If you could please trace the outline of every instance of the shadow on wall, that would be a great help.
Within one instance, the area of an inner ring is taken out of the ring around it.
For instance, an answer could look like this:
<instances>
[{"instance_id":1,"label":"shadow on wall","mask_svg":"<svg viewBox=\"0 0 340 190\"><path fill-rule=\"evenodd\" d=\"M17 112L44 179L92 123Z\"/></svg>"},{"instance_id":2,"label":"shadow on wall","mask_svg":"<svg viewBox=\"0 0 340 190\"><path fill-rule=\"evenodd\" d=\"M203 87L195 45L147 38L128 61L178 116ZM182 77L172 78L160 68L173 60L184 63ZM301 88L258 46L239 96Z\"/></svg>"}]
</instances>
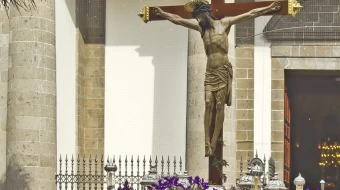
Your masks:
<instances>
[{"instance_id":1,"label":"shadow on wall","mask_svg":"<svg viewBox=\"0 0 340 190\"><path fill-rule=\"evenodd\" d=\"M5 175L1 177L0 184L0 189L3 190L27 190L31 190L31 188L29 186L29 182L31 177L21 168L15 163L15 156L12 156L6 170L6 174Z\"/></svg>"},{"instance_id":2,"label":"shadow on wall","mask_svg":"<svg viewBox=\"0 0 340 190\"><path fill-rule=\"evenodd\" d=\"M141 145L136 139L141 138L141 133L151 128L152 138L152 156L158 155L183 156L185 152L186 103L187 48L187 29L172 24L167 21L151 22L145 24L137 15L145 3L150 6L159 5L165 5L170 3L164 0L130 1L120 1L116 0L112 9L114 19L111 22L113 26L106 38L106 45L121 49L134 48L134 50L130 50L128 57L124 57L120 60L123 60L105 64L113 64L122 72L127 71L126 79L121 78L120 81L135 81L131 84L125 83L125 86L128 86L139 94L139 98L131 98L127 101L129 105L124 106L121 110L130 113L125 117L134 117L136 121L129 121L124 124L132 130L128 133L131 142L137 147ZM149 80L145 79L149 77L147 72L154 73L154 78ZM150 91L150 98L153 94L153 102L150 102L147 95ZM179 0L170 2L173 4L184 4ZM138 54L136 59L132 59L134 53ZM177 148L173 147L180 144L182 147ZM140 119L142 123L134 123ZM154 107L152 108L146 108L142 106ZM142 69L143 75L138 68ZM149 84L150 80L155 83ZM145 101L150 104L145 105ZM106 114L106 118L111 116ZM132 111L128 110L130 106ZM152 110L150 114L147 111ZM125 96L118 99L126 98ZM140 129L144 127L144 131Z\"/></svg>"}]
</instances>

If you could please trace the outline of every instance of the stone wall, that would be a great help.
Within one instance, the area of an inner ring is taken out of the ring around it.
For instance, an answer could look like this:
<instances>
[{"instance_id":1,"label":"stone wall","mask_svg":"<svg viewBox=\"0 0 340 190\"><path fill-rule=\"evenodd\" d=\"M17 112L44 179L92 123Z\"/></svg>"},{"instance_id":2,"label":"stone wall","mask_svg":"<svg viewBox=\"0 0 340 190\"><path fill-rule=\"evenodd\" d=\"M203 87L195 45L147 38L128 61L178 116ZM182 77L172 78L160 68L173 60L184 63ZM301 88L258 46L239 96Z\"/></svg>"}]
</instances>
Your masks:
<instances>
[{"instance_id":1,"label":"stone wall","mask_svg":"<svg viewBox=\"0 0 340 190\"><path fill-rule=\"evenodd\" d=\"M237 45L240 44L244 44L242 45L249 44L253 44L254 42L254 37L253 39L254 31L254 19L253 19L237 24L235 28L236 28L236 40L235 40ZM254 0L235 0L235 2L254 2Z\"/></svg>"},{"instance_id":2,"label":"stone wall","mask_svg":"<svg viewBox=\"0 0 340 190\"><path fill-rule=\"evenodd\" d=\"M77 36L78 52L77 81L77 111L78 133L78 149L80 154L87 157L98 154L98 156L104 154L104 103L105 59L105 9L105 1L102 0L86 1L77 0L77 24L78 32Z\"/></svg>"},{"instance_id":3,"label":"stone wall","mask_svg":"<svg viewBox=\"0 0 340 190\"><path fill-rule=\"evenodd\" d=\"M237 123L236 132L236 137L237 149L236 153L237 165L237 176L239 176L240 161L241 157L244 163L249 153L250 158L253 158L254 142L254 46L248 45L246 46L240 46L236 47L236 56L235 65L236 71L234 77L236 81L236 119Z\"/></svg>"},{"instance_id":4,"label":"stone wall","mask_svg":"<svg viewBox=\"0 0 340 190\"><path fill-rule=\"evenodd\" d=\"M284 149L284 71L297 69L304 70L340 70L340 46L333 42L301 43L293 46L291 42L289 43L280 43L272 46L272 119L272 145L271 143L272 151L272 157L275 161L277 173L279 174L280 179L283 179Z\"/></svg>"},{"instance_id":5,"label":"stone wall","mask_svg":"<svg viewBox=\"0 0 340 190\"><path fill-rule=\"evenodd\" d=\"M236 36L235 42L236 42L234 67L235 69L234 78L236 87L236 91L235 95L236 97L235 103L236 113L236 178L238 178L240 173L240 161L242 156L243 161L247 160L248 153L252 159L253 154L254 140L253 136L254 132L254 63L254 20L252 19L247 21L240 23L235 26L236 30ZM254 2L254 0L235 0L235 2Z\"/></svg>"},{"instance_id":6,"label":"stone wall","mask_svg":"<svg viewBox=\"0 0 340 190\"><path fill-rule=\"evenodd\" d=\"M9 33L9 22L8 18L4 9L0 5L0 143L0 183L4 179L6 170L6 132L7 110L7 106L8 74L8 67Z\"/></svg>"},{"instance_id":7,"label":"stone wall","mask_svg":"<svg viewBox=\"0 0 340 190\"><path fill-rule=\"evenodd\" d=\"M104 85L105 77L105 46L102 44L85 44L83 53L84 73L84 120L82 124L84 130L84 134L83 138L84 142L84 155L96 154L101 155L104 153L104 93L105 83Z\"/></svg>"}]
</instances>

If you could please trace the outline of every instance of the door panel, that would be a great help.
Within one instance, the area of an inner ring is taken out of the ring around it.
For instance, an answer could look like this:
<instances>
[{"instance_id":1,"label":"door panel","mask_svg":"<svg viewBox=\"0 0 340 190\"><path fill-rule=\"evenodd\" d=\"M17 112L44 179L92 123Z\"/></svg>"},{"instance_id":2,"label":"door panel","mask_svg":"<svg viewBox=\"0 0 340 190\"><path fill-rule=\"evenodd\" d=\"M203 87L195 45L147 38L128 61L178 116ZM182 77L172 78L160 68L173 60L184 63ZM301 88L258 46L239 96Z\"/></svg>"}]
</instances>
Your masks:
<instances>
[{"instance_id":1,"label":"door panel","mask_svg":"<svg viewBox=\"0 0 340 190\"><path fill-rule=\"evenodd\" d=\"M287 187L291 186L290 185L290 135L291 119L290 104L288 95L286 86L285 88L284 97L284 182Z\"/></svg>"}]
</instances>

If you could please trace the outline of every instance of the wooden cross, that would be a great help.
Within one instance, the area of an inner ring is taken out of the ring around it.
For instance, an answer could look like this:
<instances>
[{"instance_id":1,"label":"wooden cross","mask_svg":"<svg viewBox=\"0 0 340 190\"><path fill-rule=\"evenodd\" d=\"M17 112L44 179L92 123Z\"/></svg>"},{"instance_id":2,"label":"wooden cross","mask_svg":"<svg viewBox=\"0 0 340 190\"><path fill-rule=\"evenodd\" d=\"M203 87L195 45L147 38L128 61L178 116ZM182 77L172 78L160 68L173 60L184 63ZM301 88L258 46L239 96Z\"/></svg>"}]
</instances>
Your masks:
<instances>
[{"instance_id":1,"label":"wooden cross","mask_svg":"<svg viewBox=\"0 0 340 190\"><path fill-rule=\"evenodd\" d=\"M212 14L219 19L230 16L234 16L242 14L247 12L253 9L268 6L275 1L248 2L234 3L224 3L224 0L211 0L210 6L212 9ZM281 7L280 11L272 12L266 15L285 15L289 14L294 16L301 10L302 6L295 0L279 0L281 3ZM191 13L186 11L183 5L179 5L177 6L162 6L160 7L163 11L178 15L186 19L191 19L192 17ZM164 18L155 15L153 11L153 7L144 6L140 13L138 14L146 24L149 21L164 20Z\"/></svg>"},{"instance_id":2,"label":"wooden cross","mask_svg":"<svg viewBox=\"0 0 340 190\"><path fill-rule=\"evenodd\" d=\"M252 2L236 3L224 3L224 0L211 0L210 6L212 10L212 14L219 19L230 16L234 16L242 14L251 11L252 9L264 7L268 6L275 1ZM223 185L223 177L221 172L222 168L221 162L223 158L223 144L219 143L216 148L215 153L215 157L209 157L209 181L217 185ZM301 10L302 6L295 0L279 0L281 7L280 11L271 12L266 15L271 15L275 14L280 15L285 15L290 14L294 16ZM178 15L185 19L191 19L192 17L191 13L186 11L183 5L178 6L164 6L160 7L163 11ZM144 6L141 12L138 14L146 24L148 21L164 20L164 18L155 15L153 11L153 7ZM215 125L216 111L213 111L212 121L210 129L212 135ZM223 129L220 134L219 138L223 138ZM217 161L220 165L216 165Z\"/></svg>"}]
</instances>

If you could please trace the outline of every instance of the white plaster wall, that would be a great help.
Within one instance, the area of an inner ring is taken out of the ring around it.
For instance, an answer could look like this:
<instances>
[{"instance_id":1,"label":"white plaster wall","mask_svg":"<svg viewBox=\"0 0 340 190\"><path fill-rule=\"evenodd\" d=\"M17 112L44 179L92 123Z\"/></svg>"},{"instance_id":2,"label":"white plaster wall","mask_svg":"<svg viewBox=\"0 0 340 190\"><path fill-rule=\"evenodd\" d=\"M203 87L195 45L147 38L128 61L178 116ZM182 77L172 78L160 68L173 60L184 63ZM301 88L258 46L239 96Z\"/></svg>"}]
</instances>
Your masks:
<instances>
[{"instance_id":1,"label":"white plaster wall","mask_svg":"<svg viewBox=\"0 0 340 190\"><path fill-rule=\"evenodd\" d=\"M57 154L65 158L66 153L71 159L71 155L77 154L76 149L76 136L77 132L76 113L76 69L77 57L76 34L76 27L75 23L76 13L76 0L55 0L56 8L56 71L57 93Z\"/></svg>"},{"instance_id":2,"label":"white plaster wall","mask_svg":"<svg viewBox=\"0 0 340 190\"><path fill-rule=\"evenodd\" d=\"M142 0L136 1L106 0L106 36L105 59L105 155L132 155L149 156L163 155L170 158L182 156L182 161L185 162L186 126L187 57L188 39L188 30L167 21L155 21L145 24L137 15L144 5L152 6L171 5L182 5L187 1L181 0Z\"/></svg>"},{"instance_id":3,"label":"white plaster wall","mask_svg":"<svg viewBox=\"0 0 340 190\"><path fill-rule=\"evenodd\" d=\"M265 36L262 33L264 28L272 16L262 16L255 19L255 35L254 58L254 151L257 151L260 158L263 159L264 155L266 156L267 160L271 155L271 55L270 42L266 40Z\"/></svg>"}]
</instances>

